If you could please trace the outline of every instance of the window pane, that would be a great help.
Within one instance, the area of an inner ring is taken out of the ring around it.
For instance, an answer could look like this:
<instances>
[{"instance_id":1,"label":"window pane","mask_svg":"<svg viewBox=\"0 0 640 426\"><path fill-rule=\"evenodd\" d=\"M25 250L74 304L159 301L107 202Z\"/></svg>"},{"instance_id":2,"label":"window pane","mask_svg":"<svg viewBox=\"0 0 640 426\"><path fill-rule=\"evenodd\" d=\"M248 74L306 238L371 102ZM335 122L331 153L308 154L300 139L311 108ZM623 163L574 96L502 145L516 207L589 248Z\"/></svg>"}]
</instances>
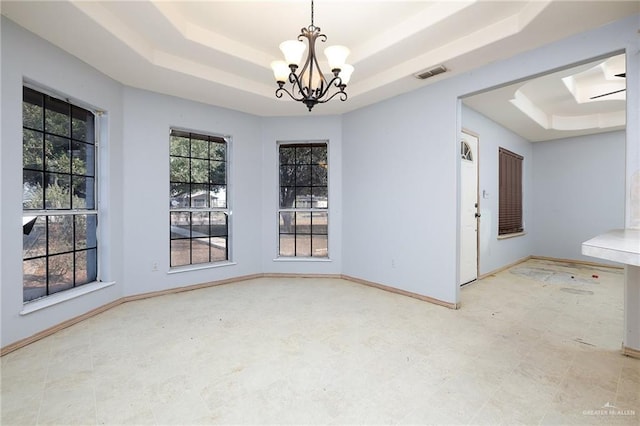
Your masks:
<instances>
[{"instance_id":1,"label":"window pane","mask_svg":"<svg viewBox=\"0 0 640 426\"><path fill-rule=\"evenodd\" d=\"M295 232L295 212L279 212L279 234L291 234Z\"/></svg>"},{"instance_id":2,"label":"window pane","mask_svg":"<svg viewBox=\"0 0 640 426\"><path fill-rule=\"evenodd\" d=\"M301 208L305 209L307 208L311 208L312 202L311 196L312 192L312 187L296 187L296 193L295 208Z\"/></svg>"},{"instance_id":3,"label":"window pane","mask_svg":"<svg viewBox=\"0 0 640 426\"><path fill-rule=\"evenodd\" d=\"M296 147L296 164L310 164L312 163L311 158L311 147Z\"/></svg>"},{"instance_id":4,"label":"window pane","mask_svg":"<svg viewBox=\"0 0 640 426\"><path fill-rule=\"evenodd\" d=\"M223 261L228 259L227 241L227 237L211 237L211 261L215 262L216 261Z\"/></svg>"},{"instance_id":5,"label":"window pane","mask_svg":"<svg viewBox=\"0 0 640 426\"><path fill-rule=\"evenodd\" d=\"M209 255L210 242L208 236L207 238L195 238L191 240L191 245L192 255L191 264L208 263L210 260L210 253Z\"/></svg>"},{"instance_id":6,"label":"window pane","mask_svg":"<svg viewBox=\"0 0 640 426\"><path fill-rule=\"evenodd\" d=\"M170 208L174 209L181 208L188 208L190 204L189 195L190 185L186 183L170 183Z\"/></svg>"},{"instance_id":7,"label":"window pane","mask_svg":"<svg viewBox=\"0 0 640 426\"><path fill-rule=\"evenodd\" d=\"M28 169L43 170L43 158L44 152L43 137L43 133L25 129L23 131L23 167Z\"/></svg>"},{"instance_id":8,"label":"window pane","mask_svg":"<svg viewBox=\"0 0 640 426\"><path fill-rule=\"evenodd\" d=\"M62 216L47 216L48 222L48 236L47 240L49 254L61 253L71 251L73 250L73 221L74 217L71 215L66 215Z\"/></svg>"},{"instance_id":9,"label":"window pane","mask_svg":"<svg viewBox=\"0 0 640 426\"><path fill-rule=\"evenodd\" d=\"M37 259L27 260L23 261L23 300L28 301L36 299L41 297L46 296L46 258L39 258Z\"/></svg>"},{"instance_id":10,"label":"window pane","mask_svg":"<svg viewBox=\"0 0 640 426\"><path fill-rule=\"evenodd\" d=\"M44 204L43 203L43 182L44 174L41 172L27 171L23 171L23 209L28 210L36 210L43 209Z\"/></svg>"},{"instance_id":11,"label":"window pane","mask_svg":"<svg viewBox=\"0 0 640 426\"><path fill-rule=\"evenodd\" d=\"M210 206L210 202L212 194L209 191L209 186L206 184L191 184L191 208L206 208Z\"/></svg>"},{"instance_id":12,"label":"window pane","mask_svg":"<svg viewBox=\"0 0 640 426\"><path fill-rule=\"evenodd\" d=\"M301 257L311 257L311 235L296 235L296 241L295 239L296 249L296 256Z\"/></svg>"},{"instance_id":13,"label":"window pane","mask_svg":"<svg viewBox=\"0 0 640 426\"><path fill-rule=\"evenodd\" d=\"M280 187L280 208L291 208L295 207L295 187Z\"/></svg>"},{"instance_id":14,"label":"window pane","mask_svg":"<svg viewBox=\"0 0 640 426\"><path fill-rule=\"evenodd\" d=\"M189 182L189 172L189 159L180 157L170 157L170 182Z\"/></svg>"},{"instance_id":15,"label":"window pane","mask_svg":"<svg viewBox=\"0 0 640 426\"><path fill-rule=\"evenodd\" d=\"M186 239L180 240L171 240L170 245L170 262L172 267L186 265L190 264L190 241L192 240Z\"/></svg>"},{"instance_id":16,"label":"window pane","mask_svg":"<svg viewBox=\"0 0 640 426\"><path fill-rule=\"evenodd\" d=\"M72 144L72 173L78 175L95 176L95 146L93 145L74 141Z\"/></svg>"},{"instance_id":17,"label":"window pane","mask_svg":"<svg viewBox=\"0 0 640 426\"><path fill-rule=\"evenodd\" d=\"M311 212L312 218L312 234L317 235L328 235L328 228L327 213L323 212Z\"/></svg>"},{"instance_id":18,"label":"window pane","mask_svg":"<svg viewBox=\"0 0 640 426\"><path fill-rule=\"evenodd\" d=\"M172 135L170 138L170 155L175 156L179 156L188 157L190 152L189 145L189 140L188 136L182 136Z\"/></svg>"},{"instance_id":19,"label":"window pane","mask_svg":"<svg viewBox=\"0 0 640 426\"><path fill-rule=\"evenodd\" d=\"M312 174L311 181L313 186L326 186L328 182L327 170L326 166L314 165L310 167L312 167Z\"/></svg>"},{"instance_id":20,"label":"window pane","mask_svg":"<svg viewBox=\"0 0 640 426\"><path fill-rule=\"evenodd\" d=\"M279 160L281 165L291 165L295 164L295 147L291 146L280 146L279 151L280 156Z\"/></svg>"},{"instance_id":21,"label":"window pane","mask_svg":"<svg viewBox=\"0 0 640 426\"><path fill-rule=\"evenodd\" d=\"M210 163L209 182L215 184L226 184L226 163L221 161L211 161Z\"/></svg>"},{"instance_id":22,"label":"window pane","mask_svg":"<svg viewBox=\"0 0 640 426\"><path fill-rule=\"evenodd\" d=\"M226 185L212 185L211 188L211 207L219 208L223 208L227 207L226 192Z\"/></svg>"},{"instance_id":23,"label":"window pane","mask_svg":"<svg viewBox=\"0 0 640 426\"><path fill-rule=\"evenodd\" d=\"M296 218L295 231L296 234L311 234L311 217L312 217L310 212L297 212L295 218Z\"/></svg>"},{"instance_id":24,"label":"window pane","mask_svg":"<svg viewBox=\"0 0 640 426\"><path fill-rule=\"evenodd\" d=\"M39 130L43 130L43 95L29 88L25 87L23 89L23 126L26 127Z\"/></svg>"},{"instance_id":25,"label":"window pane","mask_svg":"<svg viewBox=\"0 0 640 426\"><path fill-rule=\"evenodd\" d=\"M45 99L45 132L63 136L70 136L70 127L69 104L61 100L46 96Z\"/></svg>"},{"instance_id":26,"label":"window pane","mask_svg":"<svg viewBox=\"0 0 640 426\"><path fill-rule=\"evenodd\" d=\"M209 183L209 164L208 160L192 159L191 162L191 183Z\"/></svg>"},{"instance_id":27,"label":"window pane","mask_svg":"<svg viewBox=\"0 0 640 426\"><path fill-rule=\"evenodd\" d=\"M328 239L327 235L312 235L312 257L328 257Z\"/></svg>"},{"instance_id":28,"label":"window pane","mask_svg":"<svg viewBox=\"0 0 640 426\"><path fill-rule=\"evenodd\" d=\"M328 194L327 187L312 187L312 208L322 208L326 209L328 206Z\"/></svg>"},{"instance_id":29,"label":"window pane","mask_svg":"<svg viewBox=\"0 0 640 426\"><path fill-rule=\"evenodd\" d=\"M212 142L210 145L210 159L215 160L226 161L226 143L222 142Z\"/></svg>"},{"instance_id":30,"label":"window pane","mask_svg":"<svg viewBox=\"0 0 640 426\"><path fill-rule=\"evenodd\" d=\"M280 186L294 186L296 181L296 166L292 165L280 165Z\"/></svg>"},{"instance_id":31,"label":"window pane","mask_svg":"<svg viewBox=\"0 0 640 426\"><path fill-rule=\"evenodd\" d=\"M76 106L72 106L72 137L77 140L89 142L93 142L95 140L94 133L94 114L82 108Z\"/></svg>"},{"instance_id":32,"label":"window pane","mask_svg":"<svg viewBox=\"0 0 640 426\"><path fill-rule=\"evenodd\" d=\"M211 216L210 225L211 226L210 235L217 237L222 236L228 236L227 222L228 224L227 218L227 214L223 212L211 212Z\"/></svg>"},{"instance_id":33,"label":"window pane","mask_svg":"<svg viewBox=\"0 0 640 426\"><path fill-rule=\"evenodd\" d=\"M49 256L48 266L49 294L51 294L74 287L73 286L74 272L74 253L60 254L62 255Z\"/></svg>"},{"instance_id":34,"label":"window pane","mask_svg":"<svg viewBox=\"0 0 640 426\"><path fill-rule=\"evenodd\" d=\"M75 284L76 286L96 281L97 279L97 249L90 249L90 250L75 252Z\"/></svg>"},{"instance_id":35,"label":"window pane","mask_svg":"<svg viewBox=\"0 0 640 426\"><path fill-rule=\"evenodd\" d=\"M295 235L291 234L281 234L279 240L279 251L278 256L286 256L288 257L295 256Z\"/></svg>"},{"instance_id":36,"label":"window pane","mask_svg":"<svg viewBox=\"0 0 640 426\"><path fill-rule=\"evenodd\" d=\"M70 140L65 138L50 135L46 135L45 143L46 163L46 170L48 171L64 173L71 173L70 146Z\"/></svg>"},{"instance_id":37,"label":"window pane","mask_svg":"<svg viewBox=\"0 0 640 426\"><path fill-rule=\"evenodd\" d=\"M46 224L45 215L37 217L33 226L28 234L23 234L23 259L31 258L46 255Z\"/></svg>"},{"instance_id":38,"label":"window pane","mask_svg":"<svg viewBox=\"0 0 640 426\"><path fill-rule=\"evenodd\" d=\"M191 229L192 231L192 237L208 237L209 235L210 229L209 212L193 212L192 215Z\"/></svg>"},{"instance_id":39,"label":"window pane","mask_svg":"<svg viewBox=\"0 0 640 426\"><path fill-rule=\"evenodd\" d=\"M209 150L208 152L209 146L208 137L204 136L204 137L196 135L192 135L191 144L191 158L208 159L209 157Z\"/></svg>"},{"instance_id":40,"label":"window pane","mask_svg":"<svg viewBox=\"0 0 640 426\"><path fill-rule=\"evenodd\" d=\"M71 180L71 176L52 173L46 173L45 176L47 182L47 186L45 188L45 209L71 209L71 196L70 192Z\"/></svg>"},{"instance_id":41,"label":"window pane","mask_svg":"<svg viewBox=\"0 0 640 426\"><path fill-rule=\"evenodd\" d=\"M298 165L296 168L296 177L295 184L298 186L311 186L311 172L312 168L308 165Z\"/></svg>"},{"instance_id":42,"label":"window pane","mask_svg":"<svg viewBox=\"0 0 640 426\"><path fill-rule=\"evenodd\" d=\"M97 232L97 215L74 215L75 227L75 249L80 250L88 248L95 248L97 245L96 230Z\"/></svg>"},{"instance_id":43,"label":"window pane","mask_svg":"<svg viewBox=\"0 0 640 426\"><path fill-rule=\"evenodd\" d=\"M88 177L73 176L73 187L72 208L77 209L95 209L94 192L94 178Z\"/></svg>"},{"instance_id":44,"label":"window pane","mask_svg":"<svg viewBox=\"0 0 640 426\"><path fill-rule=\"evenodd\" d=\"M326 165L327 163L327 148L326 144L321 146L313 146L312 149L312 162L313 164L317 164Z\"/></svg>"},{"instance_id":45,"label":"window pane","mask_svg":"<svg viewBox=\"0 0 640 426\"><path fill-rule=\"evenodd\" d=\"M190 229L190 212L170 212L170 228L171 230L170 235L171 239L184 238L188 238L191 236Z\"/></svg>"}]
</instances>

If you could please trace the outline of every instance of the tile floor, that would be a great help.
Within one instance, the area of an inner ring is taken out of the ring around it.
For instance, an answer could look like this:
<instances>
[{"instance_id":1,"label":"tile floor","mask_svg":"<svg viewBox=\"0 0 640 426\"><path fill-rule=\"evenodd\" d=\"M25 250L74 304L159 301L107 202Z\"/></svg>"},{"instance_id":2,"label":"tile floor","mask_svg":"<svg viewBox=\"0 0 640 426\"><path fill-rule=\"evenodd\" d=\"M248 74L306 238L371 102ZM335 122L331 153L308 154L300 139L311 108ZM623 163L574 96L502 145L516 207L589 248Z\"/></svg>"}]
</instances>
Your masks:
<instances>
[{"instance_id":1,"label":"tile floor","mask_svg":"<svg viewBox=\"0 0 640 426\"><path fill-rule=\"evenodd\" d=\"M622 271L532 260L461 289L463 309L456 311L338 279L260 279L127 303L2 357L1 425L40 424L81 425L170 424L521 424L640 425L640 361L620 355L622 327Z\"/></svg>"}]
</instances>

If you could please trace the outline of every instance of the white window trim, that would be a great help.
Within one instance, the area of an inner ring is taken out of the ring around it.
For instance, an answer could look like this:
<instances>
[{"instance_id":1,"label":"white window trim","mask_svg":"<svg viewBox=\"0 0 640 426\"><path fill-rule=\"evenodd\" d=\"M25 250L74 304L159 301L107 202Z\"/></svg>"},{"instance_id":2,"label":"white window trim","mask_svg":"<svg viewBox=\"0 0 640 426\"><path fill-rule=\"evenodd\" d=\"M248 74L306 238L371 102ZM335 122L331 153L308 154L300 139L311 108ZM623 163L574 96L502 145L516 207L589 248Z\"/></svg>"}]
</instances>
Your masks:
<instances>
[{"instance_id":1,"label":"white window trim","mask_svg":"<svg viewBox=\"0 0 640 426\"><path fill-rule=\"evenodd\" d=\"M90 293L115 285L115 282L95 282L84 284L80 286L65 290L37 299L30 301L24 303L23 308L20 312L20 315L23 316L70 300L75 299Z\"/></svg>"}]
</instances>

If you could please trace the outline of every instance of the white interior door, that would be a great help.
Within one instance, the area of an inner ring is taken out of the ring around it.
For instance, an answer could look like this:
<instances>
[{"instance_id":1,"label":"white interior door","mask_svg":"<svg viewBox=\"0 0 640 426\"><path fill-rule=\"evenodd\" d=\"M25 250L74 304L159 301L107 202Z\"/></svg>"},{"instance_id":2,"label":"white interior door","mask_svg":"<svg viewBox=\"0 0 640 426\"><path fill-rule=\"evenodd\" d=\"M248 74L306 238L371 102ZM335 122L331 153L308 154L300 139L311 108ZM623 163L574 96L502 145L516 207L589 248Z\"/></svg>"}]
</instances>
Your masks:
<instances>
[{"instance_id":1,"label":"white interior door","mask_svg":"<svg viewBox=\"0 0 640 426\"><path fill-rule=\"evenodd\" d=\"M466 133L462 133L460 145L461 160L460 175L461 183L460 204L461 208L460 235L460 286L477 279L478 263L478 223L479 219L478 198L478 137Z\"/></svg>"}]
</instances>

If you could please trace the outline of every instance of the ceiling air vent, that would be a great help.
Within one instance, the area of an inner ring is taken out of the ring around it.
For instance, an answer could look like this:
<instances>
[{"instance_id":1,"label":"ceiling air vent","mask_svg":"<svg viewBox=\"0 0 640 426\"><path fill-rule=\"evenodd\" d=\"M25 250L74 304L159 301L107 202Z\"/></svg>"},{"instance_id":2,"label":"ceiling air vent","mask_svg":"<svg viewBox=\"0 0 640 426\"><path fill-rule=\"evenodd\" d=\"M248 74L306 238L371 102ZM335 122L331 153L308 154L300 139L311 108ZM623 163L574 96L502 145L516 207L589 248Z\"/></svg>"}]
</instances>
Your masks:
<instances>
[{"instance_id":1,"label":"ceiling air vent","mask_svg":"<svg viewBox=\"0 0 640 426\"><path fill-rule=\"evenodd\" d=\"M443 73L447 71L446 67L442 65L440 65L430 69L413 75L418 79L419 79L423 80L434 76Z\"/></svg>"}]
</instances>

